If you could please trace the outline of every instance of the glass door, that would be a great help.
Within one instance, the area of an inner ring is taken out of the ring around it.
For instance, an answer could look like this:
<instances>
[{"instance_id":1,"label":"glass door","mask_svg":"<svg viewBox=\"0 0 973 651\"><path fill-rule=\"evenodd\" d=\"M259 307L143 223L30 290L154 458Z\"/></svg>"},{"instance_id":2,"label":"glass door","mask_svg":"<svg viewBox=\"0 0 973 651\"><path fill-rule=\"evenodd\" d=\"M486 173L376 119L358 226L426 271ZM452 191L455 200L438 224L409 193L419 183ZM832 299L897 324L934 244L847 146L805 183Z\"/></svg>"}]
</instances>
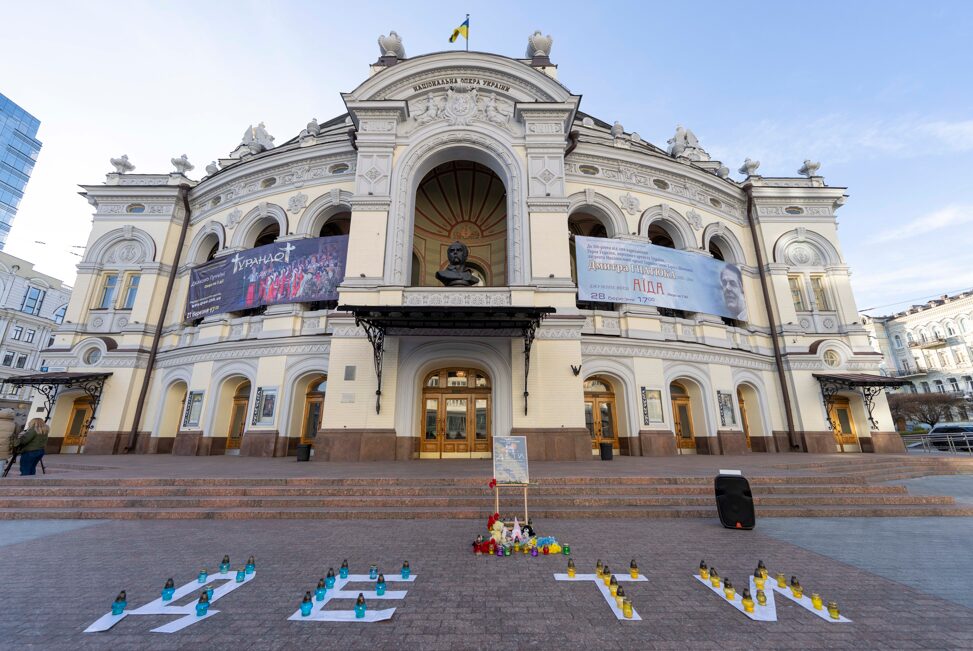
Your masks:
<instances>
[{"instance_id":1,"label":"glass door","mask_svg":"<svg viewBox=\"0 0 973 651\"><path fill-rule=\"evenodd\" d=\"M672 399L674 424L674 428L677 440L677 445L679 449L692 450L696 449L690 400L686 398L677 397Z\"/></svg>"},{"instance_id":2,"label":"glass door","mask_svg":"<svg viewBox=\"0 0 973 651\"><path fill-rule=\"evenodd\" d=\"M468 412L470 407L470 400L468 396L444 396L444 414L441 453L467 453L471 450L469 444L470 438L470 420Z\"/></svg>"},{"instance_id":3,"label":"glass door","mask_svg":"<svg viewBox=\"0 0 973 651\"><path fill-rule=\"evenodd\" d=\"M244 432L248 401L239 399L234 399L232 406L231 416L226 448L229 450L239 449L241 444L242 438Z\"/></svg>"},{"instance_id":4,"label":"glass door","mask_svg":"<svg viewBox=\"0 0 973 651\"><path fill-rule=\"evenodd\" d=\"M87 429L87 425L92 413L91 402L85 399L82 399L75 402L73 406L68 428L63 443L64 446L80 446L84 444L85 437Z\"/></svg>"}]
</instances>

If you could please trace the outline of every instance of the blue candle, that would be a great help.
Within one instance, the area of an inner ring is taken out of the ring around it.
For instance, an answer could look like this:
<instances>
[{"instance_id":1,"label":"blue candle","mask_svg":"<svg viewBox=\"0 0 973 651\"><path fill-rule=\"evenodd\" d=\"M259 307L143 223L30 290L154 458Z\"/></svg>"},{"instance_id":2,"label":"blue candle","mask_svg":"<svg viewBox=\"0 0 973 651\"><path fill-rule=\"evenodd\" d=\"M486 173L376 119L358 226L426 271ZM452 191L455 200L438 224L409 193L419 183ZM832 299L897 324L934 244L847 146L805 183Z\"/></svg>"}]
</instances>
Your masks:
<instances>
[{"instance_id":1,"label":"blue candle","mask_svg":"<svg viewBox=\"0 0 973 651\"><path fill-rule=\"evenodd\" d=\"M248 559L245 569L246 574L250 574L254 573L255 569L255 558L251 555Z\"/></svg>"},{"instance_id":2,"label":"blue candle","mask_svg":"<svg viewBox=\"0 0 973 651\"><path fill-rule=\"evenodd\" d=\"M206 616L209 606L209 601L205 590L200 596L197 604L196 605L196 615L199 617Z\"/></svg>"},{"instance_id":3,"label":"blue candle","mask_svg":"<svg viewBox=\"0 0 973 651\"><path fill-rule=\"evenodd\" d=\"M165 583L164 587L161 592L163 601L168 601L172 599L175 590L174 586L174 582L172 578L169 578Z\"/></svg>"},{"instance_id":4,"label":"blue candle","mask_svg":"<svg viewBox=\"0 0 973 651\"><path fill-rule=\"evenodd\" d=\"M324 578L322 577L319 581L316 587L315 592L315 600L319 602L323 600L326 594L326 583Z\"/></svg>"},{"instance_id":5,"label":"blue candle","mask_svg":"<svg viewBox=\"0 0 973 651\"><path fill-rule=\"evenodd\" d=\"M380 596L384 595L386 591L386 583L383 575L379 573L376 585L376 595Z\"/></svg>"},{"instance_id":6,"label":"blue candle","mask_svg":"<svg viewBox=\"0 0 973 651\"><path fill-rule=\"evenodd\" d=\"M311 592L307 590L300 605L301 616L306 617L310 615L313 607L313 603L311 599Z\"/></svg>"},{"instance_id":7,"label":"blue candle","mask_svg":"<svg viewBox=\"0 0 973 651\"><path fill-rule=\"evenodd\" d=\"M219 566L219 571L222 575L230 571L230 561L228 555L224 555L224 556Z\"/></svg>"},{"instance_id":8,"label":"blue candle","mask_svg":"<svg viewBox=\"0 0 973 651\"><path fill-rule=\"evenodd\" d=\"M354 609L356 618L364 618L366 610L366 605L364 597L362 593L359 593L356 602Z\"/></svg>"},{"instance_id":9,"label":"blue candle","mask_svg":"<svg viewBox=\"0 0 973 651\"><path fill-rule=\"evenodd\" d=\"M242 569L237 571L236 576L236 582L239 583L243 583L245 580L245 570Z\"/></svg>"},{"instance_id":10,"label":"blue candle","mask_svg":"<svg viewBox=\"0 0 973 651\"><path fill-rule=\"evenodd\" d=\"M334 587L335 583L335 576L333 568L329 568L328 572L326 576L326 587L329 589Z\"/></svg>"},{"instance_id":11,"label":"blue candle","mask_svg":"<svg viewBox=\"0 0 973 651\"><path fill-rule=\"evenodd\" d=\"M378 574L378 570L377 565L373 564L370 566L369 573L369 578L370 580L374 580L377 578Z\"/></svg>"},{"instance_id":12,"label":"blue candle","mask_svg":"<svg viewBox=\"0 0 973 651\"><path fill-rule=\"evenodd\" d=\"M112 602L111 611L113 615L121 615L127 605L127 598L126 591L122 590L118 595L113 603Z\"/></svg>"},{"instance_id":13,"label":"blue candle","mask_svg":"<svg viewBox=\"0 0 973 651\"><path fill-rule=\"evenodd\" d=\"M212 587L207 587L206 590L207 599L210 600L212 599L214 590Z\"/></svg>"},{"instance_id":14,"label":"blue candle","mask_svg":"<svg viewBox=\"0 0 973 651\"><path fill-rule=\"evenodd\" d=\"M201 569L198 575L198 584L202 584L206 583L208 575L207 571L205 569Z\"/></svg>"},{"instance_id":15,"label":"blue candle","mask_svg":"<svg viewBox=\"0 0 973 651\"><path fill-rule=\"evenodd\" d=\"M405 560L403 563L401 571L401 579L409 579L411 572L409 561Z\"/></svg>"},{"instance_id":16,"label":"blue candle","mask_svg":"<svg viewBox=\"0 0 973 651\"><path fill-rule=\"evenodd\" d=\"M348 577L349 572L349 568L347 560L344 560L342 564L339 569L339 576L344 579Z\"/></svg>"}]
</instances>

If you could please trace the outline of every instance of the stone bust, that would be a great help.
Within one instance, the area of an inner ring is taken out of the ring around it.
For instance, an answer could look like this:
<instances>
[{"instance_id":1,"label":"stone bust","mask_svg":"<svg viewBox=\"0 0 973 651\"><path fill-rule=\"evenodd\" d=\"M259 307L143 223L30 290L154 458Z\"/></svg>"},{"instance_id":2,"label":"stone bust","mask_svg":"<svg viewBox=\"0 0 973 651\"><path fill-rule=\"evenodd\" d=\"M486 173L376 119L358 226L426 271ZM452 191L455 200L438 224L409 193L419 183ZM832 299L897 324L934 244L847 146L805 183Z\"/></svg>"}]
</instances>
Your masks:
<instances>
[{"instance_id":1,"label":"stone bust","mask_svg":"<svg viewBox=\"0 0 973 651\"><path fill-rule=\"evenodd\" d=\"M443 285L451 287L468 287L477 284L479 280L466 265L469 252L468 247L459 241L455 241L447 249L448 266L436 273L436 277Z\"/></svg>"}]
</instances>

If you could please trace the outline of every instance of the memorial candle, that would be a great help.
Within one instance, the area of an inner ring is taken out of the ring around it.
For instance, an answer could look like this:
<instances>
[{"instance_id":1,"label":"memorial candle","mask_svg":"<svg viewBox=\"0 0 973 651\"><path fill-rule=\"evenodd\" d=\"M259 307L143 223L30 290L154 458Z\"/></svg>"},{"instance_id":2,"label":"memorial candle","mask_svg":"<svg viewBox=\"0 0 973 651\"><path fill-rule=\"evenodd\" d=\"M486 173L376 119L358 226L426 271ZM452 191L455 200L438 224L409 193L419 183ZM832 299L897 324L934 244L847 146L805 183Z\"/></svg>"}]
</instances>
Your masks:
<instances>
[{"instance_id":1,"label":"memorial candle","mask_svg":"<svg viewBox=\"0 0 973 651\"><path fill-rule=\"evenodd\" d=\"M198 601L195 608L197 617L201 617L206 615L209 607L209 599L206 591L201 593Z\"/></svg>"},{"instance_id":2,"label":"memorial candle","mask_svg":"<svg viewBox=\"0 0 973 651\"><path fill-rule=\"evenodd\" d=\"M401 579L409 579L411 572L409 561L406 559L403 563L401 570Z\"/></svg>"},{"instance_id":3,"label":"memorial candle","mask_svg":"<svg viewBox=\"0 0 973 651\"><path fill-rule=\"evenodd\" d=\"M603 565L601 560L599 559L596 564L596 571L595 573L598 578L601 578L603 573Z\"/></svg>"},{"instance_id":4,"label":"memorial candle","mask_svg":"<svg viewBox=\"0 0 973 651\"><path fill-rule=\"evenodd\" d=\"M254 573L255 569L255 559L252 554L248 559L245 567L245 571L247 575Z\"/></svg>"},{"instance_id":5,"label":"memorial candle","mask_svg":"<svg viewBox=\"0 0 973 651\"><path fill-rule=\"evenodd\" d=\"M723 581L724 592L727 600L733 601L735 596L735 589L733 586L731 581L728 578Z\"/></svg>"},{"instance_id":6,"label":"memorial candle","mask_svg":"<svg viewBox=\"0 0 973 651\"><path fill-rule=\"evenodd\" d=\"M610 581L613 576L608 565L603 566L602 579L605 585L608 586L610 585Z\"/></svg>"},{"instance_id":7,"label":"memorial candle","mask_svg":"<svg viewBox=\"0 0 973 651\"><path fill-rule=\"evenodd\" d=\"M333 568L329 568L329 569L326 575L326 587L329 589L334 587L336 578Z\"/></svg>"},{"instance_id":8,"label":"memorial candle","mask_svg":"<svg viewBox=\"0 0 973 651\"><path fill-rule=\"evenodd\" d=\"M782 588L787 588L786 576L782 573L778 573L776 577L777 587Z\"/></svg>"},{"instance_id":9,"label":"memorial candle","mask_svg":"<svg viewBox=\"0 0 973 651\"><path fill-rule=\"evenodd\" d=\"M344 579L349 577L349 570L348 561L344 560L341 565L339 569L339 576Z\"/></svg>"},{"instance_id":10,"label":"memorial candle","mask_svg":"<svg viewBox=\"0 0 973 651\"><path fill-rule=\"evenodd\" d=\"M364 618L366 610L366 605L363 593L359 593L356 602L354 609L356 618Z\"/></svg>"},{"instance_id":11,"label":"memorial candle","mask_svg":"<svg viewBox=\"0 0 973 651\"><path fill-rule=\"evenodd\" d=\"M377 578L376 587L376 593L378 596L382 596L385 594L387 585L383 574L379 574Z\"/></svg>"},{"instance_id":12,"label":"memorial candle","mask_svg":"<svg viewBox=\"0 0 973 651\"><path fill-rule=\"evenodd\" d=\"M721 581L717 570L715 567L711 569L709 574L712 587L716 588L720 588Z\"/></svg>"},{"instance_id":13,"label":"memorial candle","mask_svg":"<svg viewBox=\"0 0 973 651\"><path fill-rule=\"evenodd\" d=\"M822 610L823 606L823 601L821 597L818 593L812 593L811 597L812 605L815 610Z\"/></svg>"},{"instance_id":14,"label":"memorial candle","mask_svg":"<svg viewBox=\"0 0 973 651\"><path fill-rule=\"evenodd\" d=\"M117 596L111 607L111 611L113 615L121 615L127 605L127 594L125 590L122 590Z\"/></svg>"},{"instance_id":15,"label":"memorial candle","mask_svg":"<svg viewBox=\"0 0 973 651\"><path fill-rule=\"evenodd\" d=\"M765 592L762 590L757 590L757 603L762 606L767 606L767 598Z\"/></svg>"},{"instance_id":16,"label":"memorial candle","mask_svg":"<svg viewBox=\"0 0 973 651\"><path fill-rule=\"evenodd\" d=\"M576 567L573 559L569 559L567 567L567 574L569 578L574 578L576 575Z\"/></svg>"},{"instance_id":17,"label":"memorial candle","mask_svg":"<svg viewBox=\"0 0 973 651\"><path fill-rule=\"evenodd\" d=\"M796 576L792 576L790 584L791 591L794 597L800 599L803 595L803 588L800 584Z\"/></svg>"},{"instance_id":18,"label":"memorial candle","mask_svg":"<svg viewBox=\"0 0 973 651\"><path fill-rule=\"evenodd\" d=\"M639 570L635 559L632 559L630 566L630 577L633 579L638 579L639 575Z\"/></svg>"},{"instance_id":19,"label":"memorial candle","mask_svg":"<svg viewBox=\"0 0 973 651\"><path fill-rule=\"evenodd\" d=\"M315 591L315 600L320 602L324 600L327 590L325 578L322 577L317 584Z\"/></svg>"},{"instance_id":20,"label":"memorial candle","mask_svg":"<svg viewBox=\"0 0 973 651\"><path fill-rule=\"evenodd\" d=\"M304 596L300 605L300 610L302 617L306 617L310 615L313 607L313 604L310 591L307 591Z\"/></svg>"},{"instance_id":21,"label":"memorial candle","mask_svg":"<svg viewBox=\"0 0 973 651\"><path fill-rule=\"evenodd\" d=\"M701 560L699 566L699 575L701 579L705 580L709 579L710 573L707 565L705 560Z\"/></svg>"},{"instance_id":22,"label":"memorial candle","mask_svg":"<svg viewBox=\"0 0 973 651\"><path fill-rule=\"evenodd\" d=\"M632 603L629 598L624 598L622 608L623 616L628 619L632 618L634 613Z\"/></svg>"},{"instance_id":23,"label":"memorial candle","mask_svg":"<svg viewBox=\"0 0 973 651\"><path fill-rule=\"evenodd\" d=\"M172 599L175 589L174 585L174 581L172 578L168 578L165 583L161 593L162 599L164 601L168 601Z\"/></svg>"},{"instance_id":24,"label":"memorial candle","mask_svg":"<svg viewBox=\"0 0 973 651\"><path fill-rule=\"evenodd\" d=\"M827 609L830 617L834 620L839 620L841 616L837 603L832 601L833 602L828 602Z\"/></svg>"},{"instance_id":25,"label":"memorial candle","mask_svg":"<svg viewBox=\"0 0 973 651\"><path fill-rule=\"evenodd\" d=\"M613 574L610 578L608 585L610 593L614 596L616 595L619 588L618 582L616 577Z\"/></svg>"},{"instance_id":26,"label":"memorial candle","mask_svg":"<svg viewBox=\"0 0 973 651\"><path fill-rule=\"evenodd\" d=\"M206 569L201 569L198 575L198 584L202 584L206 583L208 575Z\"/></svg>"},{"instance_id":27,"label":"memorial candle","mask_svg":"<svg viewBox=\"0 0 973 651\"><path fill-rule=\"evenodd\" d=\"M224 555L224 556L219 566L219 571L222 575L230 571L230 560L228 555Z\"/></svg>"},{"instance_id":28,"label":"memorial candle","mask_svg":"<svg viewBox=\"0 0 973 651\"><path fill-rule=\"evenodd\" d=\"M624 590L622 586L618 586L615 595L617 607L621 609L623 606L623 602L626 596Z\"/></svg>"}]
</instances>

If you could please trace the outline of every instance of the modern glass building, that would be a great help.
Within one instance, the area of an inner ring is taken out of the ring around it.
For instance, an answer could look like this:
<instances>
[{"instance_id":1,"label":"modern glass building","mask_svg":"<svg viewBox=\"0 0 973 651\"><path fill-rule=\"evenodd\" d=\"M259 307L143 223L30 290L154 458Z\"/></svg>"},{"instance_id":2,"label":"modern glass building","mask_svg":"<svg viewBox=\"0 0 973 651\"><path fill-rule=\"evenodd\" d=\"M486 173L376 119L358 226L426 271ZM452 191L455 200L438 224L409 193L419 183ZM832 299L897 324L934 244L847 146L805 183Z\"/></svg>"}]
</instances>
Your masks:
<instances>
[{"instance_id":1,"label":"modern glass building","mask_svg":"<svg viewBox=\"0 0 973 651\"><path fill-rule=\"evenodd\" d=\"M35 138L41 122L0 92L0 251L4 248L13 220L41 147L41 142Z\"/></svg>"}]
</instances>

